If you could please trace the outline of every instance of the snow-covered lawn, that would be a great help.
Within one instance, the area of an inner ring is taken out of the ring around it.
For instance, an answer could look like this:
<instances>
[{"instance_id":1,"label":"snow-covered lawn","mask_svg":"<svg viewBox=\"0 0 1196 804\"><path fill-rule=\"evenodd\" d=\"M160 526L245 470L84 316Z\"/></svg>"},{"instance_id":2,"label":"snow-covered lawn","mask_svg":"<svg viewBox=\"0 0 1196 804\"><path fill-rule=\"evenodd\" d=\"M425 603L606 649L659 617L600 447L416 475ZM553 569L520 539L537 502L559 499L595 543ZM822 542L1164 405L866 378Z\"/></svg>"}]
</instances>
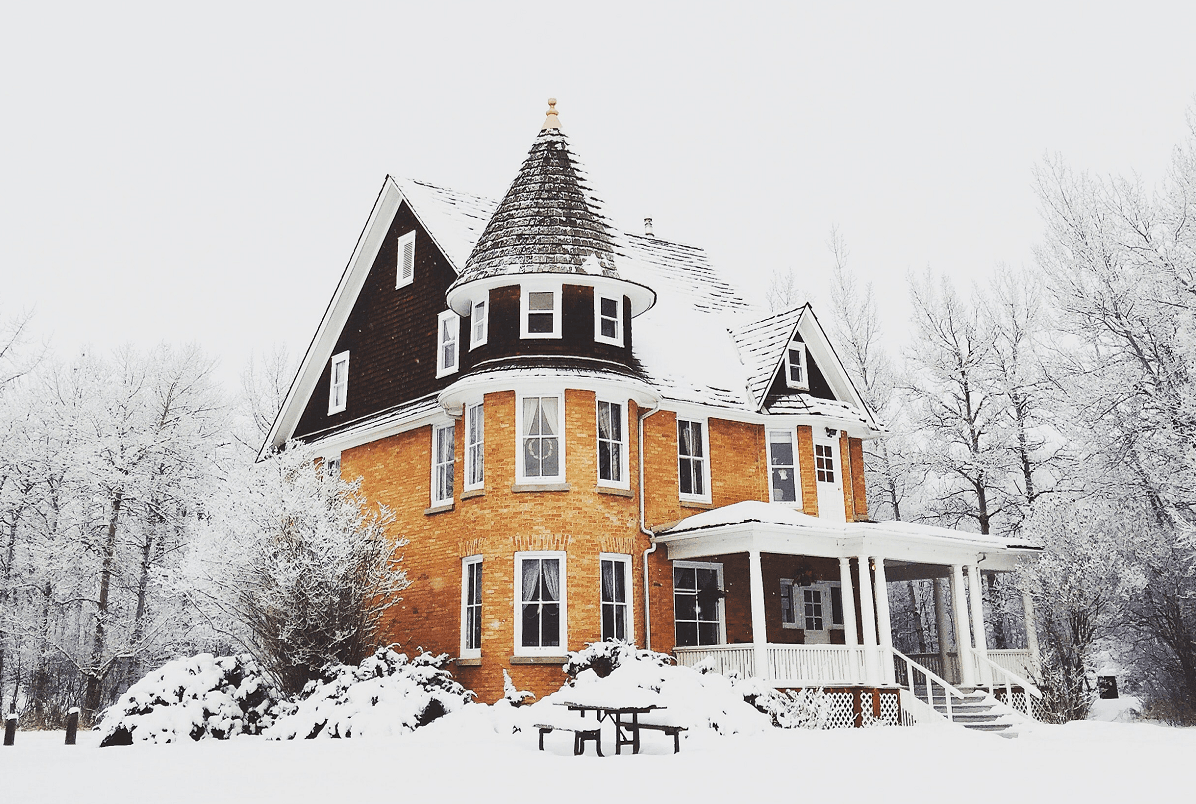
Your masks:
<instances>
[{"instance_id":1,"label":"snow-covered lawn","mask_svg":"<svg viewBox=\"0 0 1196 804\"><path fill-rule=\"evenodd\" d=\"M473 705L409 735L382 739L271 741L255 737L98 749L95 733L81 734L79 747L65 747L62 732L19 733L16 747L0 748L0 796L6 803L63 802L95 804L179 803L387 801L558 802L666 801L699 802L859 801L1046 802L1119 802L1196 800L1196 729L1176 729L1153 725L1087 722L1058 726L1038 725L1014 741L958 729L894 728L828 731L776 730L749 736L698 735L683 742L681 753L673 756L670 738L655 732L644 735L644 754L633 756L572 756L569 734L548 735L546 753L536 751L536 733L497 734L493 724L503 716L496 708Z\"/></svg>"}]
</instances>

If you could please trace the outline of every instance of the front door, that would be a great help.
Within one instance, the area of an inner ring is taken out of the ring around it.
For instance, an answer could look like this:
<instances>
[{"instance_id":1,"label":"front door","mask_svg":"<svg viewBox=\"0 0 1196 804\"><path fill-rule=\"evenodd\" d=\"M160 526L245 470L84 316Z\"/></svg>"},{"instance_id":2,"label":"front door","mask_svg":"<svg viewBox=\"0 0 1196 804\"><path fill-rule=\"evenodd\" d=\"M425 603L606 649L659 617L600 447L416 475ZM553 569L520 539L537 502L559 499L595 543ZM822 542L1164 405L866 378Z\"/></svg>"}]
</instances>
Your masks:
<instances>
[{"instance_id":1,"label":"front door","mask_svg":"<svg viewBox=\"0 0 1196 804\"><path fill-rule=\"evenodd\" d=\"M818 517L838 521L845 521L846 515L843 485L840 444L842 432L829 428L816 427L814 434L815 466L818 508Z\"/></svg>"}]
</instances>

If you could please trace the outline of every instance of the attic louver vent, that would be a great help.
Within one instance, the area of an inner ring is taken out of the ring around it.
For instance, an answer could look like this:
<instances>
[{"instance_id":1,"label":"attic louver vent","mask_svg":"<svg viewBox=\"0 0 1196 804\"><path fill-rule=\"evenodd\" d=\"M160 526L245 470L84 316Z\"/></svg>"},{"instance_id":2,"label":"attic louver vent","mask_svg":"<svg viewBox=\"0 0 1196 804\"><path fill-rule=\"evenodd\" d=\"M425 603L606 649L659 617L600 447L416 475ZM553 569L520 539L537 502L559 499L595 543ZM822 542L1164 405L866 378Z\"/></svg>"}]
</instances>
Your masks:
<instances>
[{"instance_id":1,"label":"attic louver vent","mask_svg":"<svg viewBox=\"0 0 1196 804\"><path fill-rule=\"evenodd\" d=\"M399 269L396 284L396 288L412 283L414 275L415 232L413 231L400 237L398 244L398 255Z\"/></svg>"}]
</instances>

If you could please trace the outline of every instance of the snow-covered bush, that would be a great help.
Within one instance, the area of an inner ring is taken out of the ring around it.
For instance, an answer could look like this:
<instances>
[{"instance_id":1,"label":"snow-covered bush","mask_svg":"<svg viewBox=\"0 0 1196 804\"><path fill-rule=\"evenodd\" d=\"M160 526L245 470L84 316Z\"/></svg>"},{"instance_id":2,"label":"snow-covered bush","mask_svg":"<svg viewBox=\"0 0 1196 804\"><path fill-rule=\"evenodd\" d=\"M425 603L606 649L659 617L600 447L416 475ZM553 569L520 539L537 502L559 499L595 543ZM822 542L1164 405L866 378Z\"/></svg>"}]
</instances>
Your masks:
<instances>
[{"instance_id":1,"label":"snow-covered bush","mask_svg":"<svg viewBox=\"0 0 1196 804\"><path fill-rule=\"evenodd\" d=\"M531 702L536 696L533 692L522 690L518 690L506 669L503 670L504 686L504 692L503 699L512 706L517 707Z\"/></svg>"},{"instance_id":2,"label":"snow-covered bush","mask_svg":"<svg viewBox=\"0 0 1196 804\"><path fill-rule=\"evenodd\" d=\"M773 726L790 729L794 728L825 729L830 709L830 700L821 688L804 688L800 690L777 690L760 683L754 678L735 683L737 690L744 694L745 701L771 718Z\"/></svg>"},{"instance_id":3,"label":"snow-covered bush","mask_svg":"<svg viewBox=\"0 0 1196 804\"><path fill-rule=\"evenodd\" d=\"M273 722L278 704L278 696L255 661L247 654L217 658L209 653L171 661L134 684L113 706L106 710L97 728L102 733L101 746L128 745L137 742L168 743L187 738L198 740L204 738L227 739L244 734L259 734Z\"/></svg>"},{"instance_id":4,"label":"snow-covered bush","mask_svg":"<svg viewBox=\"0 0 1196 804\"><path fill-rule=\"evenodd\" d=\"M454 680L444 666L448 660L447 654L437 655L422 653L411 659L388 648L380 648L358 666L332 665L323 671L320 679L308 683L299 702L288 707L291 711L281 716L267 733L270 739L286 739L326 737L338 738L387 736L411 731L464 706L474 695Z\"/></svg>"},{"instance_id":5,"label":"snow-covered bush","mask_svg":"<svg viewBox=\"0 0 1196 804\"><path fill-rule=\"evenodd\" d=\"M581 651L569 652L563 670L572 680L585 670L592 670L599 678L604 678L621 665L632 661L645 661L661 666L672 665L672 658L666 654L637 649L633 644L618 640L608 640L589 644Z\"/></svg>"}]
</instances>

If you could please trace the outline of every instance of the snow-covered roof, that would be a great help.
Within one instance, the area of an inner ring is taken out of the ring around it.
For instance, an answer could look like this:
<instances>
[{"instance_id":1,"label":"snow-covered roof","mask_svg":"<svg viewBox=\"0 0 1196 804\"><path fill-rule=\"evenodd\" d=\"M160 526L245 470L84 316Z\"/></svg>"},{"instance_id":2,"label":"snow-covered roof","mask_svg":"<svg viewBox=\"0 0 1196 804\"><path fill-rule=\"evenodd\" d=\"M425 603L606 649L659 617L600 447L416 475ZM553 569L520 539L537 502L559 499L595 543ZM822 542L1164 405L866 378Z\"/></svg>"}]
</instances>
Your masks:
<instances>
[{"instance_id":1,"label":"snow-covered roof","mask_svg":"<svg viewBox=\"0 0 1196 804\"><path fill-rule=\"evenodd\" d=\"M463 269L470 254L495 210L497 202L491 199L440 187L424 182L404 178L392 177L403 196L458 274Z\"/></svg>"},{"instance_id":2,"label":"snow-covered roof","mask_svg":"<svg viewBox=\"0 0 1196 804\"><path fill-rule=\"evenodd\" d=\"M780 362L805 308L798 308L782 312L729 329L746 370L748 391L758 406L762 404Z\"/></svg>"}]
</instances>

